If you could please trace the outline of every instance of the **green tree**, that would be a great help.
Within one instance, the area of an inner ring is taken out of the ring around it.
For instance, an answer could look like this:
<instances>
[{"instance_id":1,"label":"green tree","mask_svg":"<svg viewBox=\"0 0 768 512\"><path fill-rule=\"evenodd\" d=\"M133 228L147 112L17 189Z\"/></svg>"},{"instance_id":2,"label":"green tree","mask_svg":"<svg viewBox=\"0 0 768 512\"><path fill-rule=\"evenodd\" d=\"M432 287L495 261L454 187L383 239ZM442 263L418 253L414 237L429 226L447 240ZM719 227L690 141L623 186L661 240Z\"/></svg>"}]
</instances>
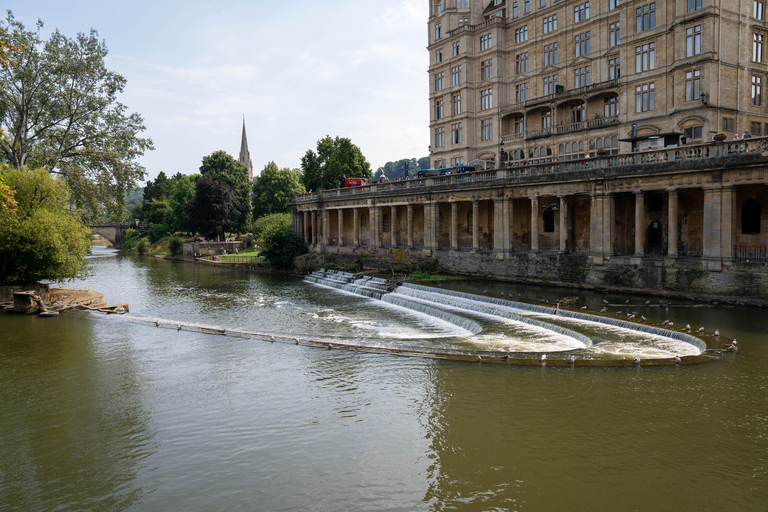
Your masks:
<instances>
[{"instance_id":1,"label":"green tree","mask_svg":"<svg viewBox=\"0 0 768 512\"><path fill-rule=\"evenodd\" d=\"M90 247L90 232L68 208L69 194L66 184L53 178L48 172L42 169L32 171L11 169L2 172L3 180L14 193L17 203L15 215L5 215L0 224L0 284L30 284L44 279L56 281L78 277L82 269L83 259Z\"/></svg>"},{"instance_id":2,"label":"green tree","mask_svg":"<svg viewBox=\"0 0 768 512\"><path fill-rule=\"evenodd\" d=\"M187 204L194 200L195 194L195 184L201 175L184 175L178 173L172 177L172 188L169 200L170 208L170 214L165 223L174 231L186 231L191 229L189 216L186 211Z\"/></svg>"},{"instance_id":3,"label":"green tree","mask_svg":"<svg viewBox=\"0 0 768 512\"><path fill-rule=\"evenodd\" d=\"M262 217L259 221L261 230L259 234L259 243L261 247L260 255L264 257L272 266L286 268L291 266L295 257L307 252L307 248L301 236L293 230L291 215L287 213L281 213Z\"/></svg>"},{"instance_id":4,"label":"green tree","mask_svg":"<svg viewBox=\"0 0 768 512\"><path fill-rule=\"evenodd\" d=\"M359 148L351 142L350 138L344 138L327 136L317 142L317 152L310 149L306 152L301 161L302 177L302 183L306 190L320 190L321 182L326 189L343 187L345 179L355 177L371 179L371 167Z\"/></svg>"},{"instance_id":5,"label":"green tree","mask_svg":"<svg viewBox=\"0 0 768 512\"><path fill-rule=\"evenodd\" d=\"M209 177L213 180L223 180L234 190L239 199L239 209L241 214L240 221L235 227L239 228L243 231L246 226L250 224L251 214L251 208L250 193L252 185L248 177L248 168L242 163L236 160L231 156L225 152L220 150L215 152L208 156L203 157L202 164L200 168L200 174L205 177Z\"/></svg>"},{"instance_id":6,"label":"green tree","mask_svg":"<svg viewBox=\"0 0 768 512\"><path fill-rule=\"evenodd\" d=\"M187 205L186 211L189 216L191 226L193 230L210 237L223 237L225 231L232 229L239 225L241 221L241 212L238 195L224 180L214 180L206 175L197 181L194 200Z\"/></svg>"},{"instance_id":7,"label":"green tree","mask_svg":"<svg viewBox=\"0 0 768 512\"><path fill-rule=\"evenodd\" d=\"M108 50L94 29L88 34L79 33L73 40L55 30L46 41L41 38L42 22L38 21L35 31L27 30L8 10L7 19L0 21L0 40L15 47L12 65L0 66L0 145L0 158L17 170L43 168L63 178L69 186L73 203L100 217L103 209L115 215L124 215L124 190L135 188L146 172L137 160L145 151L153 149L152 140L138 136L145 128L139 114L127 114L127 108L117 100L117 94L122 92L126 82L124 77L107 69L104 61Z\"/></svg>"},{"instance_id":8,"label":"green tree","mask_svg":"<svg viewBox=\"0 0 768 512\"><path fill-rule=\"evenodd\" d=\"M290 211L290 203L294 198L295 194L305 192L304 186L300 183L301 177L300 171L286 168L279 169L274 162L270 162L264 168L260 174L255 180L253 187L253 218L257 219L263 216L275 213L284 213Z\"/></svg>"}]
</instances>

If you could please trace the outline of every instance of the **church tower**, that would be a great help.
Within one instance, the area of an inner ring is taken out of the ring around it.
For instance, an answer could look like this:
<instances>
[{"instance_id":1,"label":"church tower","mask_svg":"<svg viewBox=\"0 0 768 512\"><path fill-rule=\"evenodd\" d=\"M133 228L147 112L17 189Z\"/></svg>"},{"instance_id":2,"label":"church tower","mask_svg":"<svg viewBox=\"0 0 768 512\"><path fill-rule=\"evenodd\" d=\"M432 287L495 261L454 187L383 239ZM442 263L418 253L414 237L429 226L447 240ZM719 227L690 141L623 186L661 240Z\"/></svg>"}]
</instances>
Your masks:
<instances>
[{"instance_id":1,"label":"church tower","mask_svg":"<svg viewBox=\"0 0 768 512\"><path fill-rule=\"evenodd\" d=\"M239 161L244 164L248 168L249 174L249 180L252 184L253 180L253 167L248 148L248 146L244 118L243 123L241 145L239 157Z\"/></svg>"}]
</instances>

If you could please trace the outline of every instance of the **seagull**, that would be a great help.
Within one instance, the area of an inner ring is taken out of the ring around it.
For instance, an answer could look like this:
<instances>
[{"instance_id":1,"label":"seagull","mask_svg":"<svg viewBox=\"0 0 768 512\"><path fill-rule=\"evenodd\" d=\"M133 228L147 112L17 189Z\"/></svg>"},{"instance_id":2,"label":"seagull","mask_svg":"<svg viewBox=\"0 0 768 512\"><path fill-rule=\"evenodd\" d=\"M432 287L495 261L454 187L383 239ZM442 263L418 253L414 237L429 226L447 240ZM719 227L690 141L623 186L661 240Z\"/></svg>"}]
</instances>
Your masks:
<instances>
[{"instance_id":1,"label":"seagull","mask_svg":"<svg viewBox=\"0 0 768 512\"><path fill-rule=\"evenodd\" d=\"M666 326L667 324L668 326L669 320L665 319L662 323L662 325Z\"/></svg>"},{"instance_id":2,"label":"seagull","mask_svg":"<svg viewBox=\"0 0 768 512\"><path fill-rule=\"evenodd\" d=\"M487 289L484 289L482 293L484 294L487 293Z\"/></svg>"},{"instance_id":3,"label":"seagull","mask_svg":"<svg viewBox=\"0 0 768 512\"><path fill-rule=\"evenodd\" d=\"M635 318L637 316L633 314L628 317L631 320Z\"/></svg>"},{"instance_id":4,"label":"seagull","mask_svg":"<svg viewBox=\"0 0 768 512\"><path fill-rule=\"evenodd\" d=\"M569 359L569 360L572 365L574 364L576 359L575 356L571 355Z\"/></svg>"},{"instance_id":5,"label":"seagull","mask_svg":"<svg viewBox=\"0 0 768 512\"><path fill-rule=\"evenodd\" d=\"M648 300L644 303L647 305L649 305L651 302L652 301Z\"/></svg>"},{"instance_id":6,"label":"seagull","mask_svg":"<svg viewBox=\"0 0 768 512\"><path fill-rule=\"evenodd\" d=\"M505 360L505 361L509 359L509 354L503 354L505 355L501 356L501 359Z\"/></svg>"},{"instance_id":7,"label":"seagull","mask_svg":"<svg viewBox=\"0 0 768 512\"><path fill-rule=\"evenodd\" d=\"M733 343L726 349L726 351L733 352L738 352L739 350L739 348L736 340L735 339L731 342Z\"/></svg>"},{"instance_id":8,"label":"seagull","mask_svg":"<svg viewBox=\"0 0 768 512\"><path fill-rule=\"evenodd\" d=\"M546 354L542 354L541 358L542 364L546 364L547 356Z\"/></svg>"},{"instance_id":9,"label":"seagull","mask_svg":"<svg viewBox=\"0 0 768 512\"><path fill-rule=\"evenodd\" d=\"M478 363L482 363L482 357L478 355L477 357L477 361Z\"/></svg>"},{"instance_id":10,"label":"seagull","mask_svg":"<svg viewBox=\"0 0 768 512\"><path fill-rule=\"evenodd\" d=\"M156 321L155 324L156 327L159 327L160 323L159 325L159 321Z\"/></svg>"},{"instance_id":11,"label":"seagull","mask_svg":"<svg viewBox=\"0 0 768 512\"><path fill-rule=\"evenodd\" d=\"M686 324L686 328L685 329L690 332L691 328L690 324Z\"/></svg>"},{"instance_id":12,"label":"seagull","mask_svg":"<svg viewBox=\"0 0 768 512\"><path fill-rule=\"evenodd\" d=\"M705 332L703 331L705 330L703 326L701 326L698 330L699 333Z\"/></svg>"},{"instance_id":13,"label":"seagull","mask_svg":"<svg viewBox=\"0 0 768 512\"><path fill-rule=\"evenodd\" d=\"M644 315L641 315L641 320L644 322L647 320L645 316L644 318Z\"/></svg>"},{"instance_id":14,"label":"seagull","mask_svg":"<svg viewBox=\"0 0 768 512\"><path fill-rule=\"evenodd\" d=\"M582 310L587 310L587 306L586 305L580 308Z\"/></svg>"},{"instance_id":15,"label":"seagull","mask_svg":"<svg viewBox=\"0 0 768 512\"><path fill-rule=\"evenodd\" d=\"M625 304L629 304L630 302L630 301L628 298L625 302Z\"/></svg>"},{"instance_id":16,"label":"seagull","mask_svg":"<svg viewBox=\"0 0 768 512\"><path fill-rule=\"evenodd\" d=\"M622 311L617 311L617 313L615 314L619 315L623 313Z\"/></svg>"},{"instance_id":17,"label":"seagull","mask_svg":"<svg viewBox=\"0 0 768 512\"><path fill-rule=\"evenodd\" d=\"M670 321L668 324L670 327L675 325L674 324L674 323Z\"/></svg>"},{"instance_id":18,"label":"seagull","mask_svg":"<svg viewBox=\"0 0 768 512\"><path fill-rule=\"evenodd\" d=\"M720 333L718 329L716 329L714 333L715 336L718 337L720 336Z\"/></svg>"},{"instance_id":19,"label":"seagull","mask_svg":"<svg viewBox=\"0 0 768 512\"><path fill-rule=\"evenodd\" d=\"M300 343L298 338L295 338L295 344L298 345L300 344L298 343Z\"/></svg>"},{"instance_id":20,"label":"seagull","mask_svg":"<svg viewBox=\"0 0 768 512\"><path fill-rule=\"evenodd\" d=\"M329 342L328 346L328 350L332 350L333 348L333 344L330 344Z\"/></svg>"},{"instance_id":21,"label":"seagull","mask_svg":"<svg viewBox=\"0 0 768 512\"><path fill-rule=\"evenodd\" d=\"M638 357L636 357L634 358L634 362L636 365L640 365L641 361L642 360Z\"/></svg>"},{"instance_id":22,"label":"seagull","mask_svg":"<svg viewBox=\"0 0 768 512\"><path fill-rule=\"evenodd\" d=\"M504 296L504 292L502 290L501 294L502 298Z\"/></svg>"},{"instance_id":23,"label":"seagull","mask_svg":"<svg viewBox=\"0 0 768 512\"><path fill-rule=\"evenodd\" d=\"M676 355L674 359L676 364L681 364L681 359L679 355Z\"/></svg>"},{"instance_id":24,"label":"seagull","mask_svg":"<svg viewBox=\"0 0 768 512\"><path fill-rule=\"evenodd\" d=\"M609 305L609 301L605 299L603 299L603 303L607 305L608 303Z\"/></svg>"},{"instance_id":25,"label":"seagull","mask_svg":"<svg viewBox=\"0 0 768 512\"><path fill-rule=\"evenodd\" d=\"M606 309L605 307L601 309L600 312L601 313L605 313L607 311L607 307Z\"/></svg>"}]
</instances>

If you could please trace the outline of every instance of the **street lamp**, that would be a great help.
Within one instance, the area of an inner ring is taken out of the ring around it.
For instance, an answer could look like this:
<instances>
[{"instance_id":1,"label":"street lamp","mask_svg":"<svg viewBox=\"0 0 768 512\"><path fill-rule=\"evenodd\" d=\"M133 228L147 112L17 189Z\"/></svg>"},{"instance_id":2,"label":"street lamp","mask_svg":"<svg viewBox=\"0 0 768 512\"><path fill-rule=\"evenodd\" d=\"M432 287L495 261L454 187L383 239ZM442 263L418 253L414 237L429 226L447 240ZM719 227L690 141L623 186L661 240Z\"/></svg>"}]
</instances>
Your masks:
<instances>
[{"instance_id":1,"label":"street lamp","mask_svg":"<svg viewBox=\"0 0 768 512\"><path fill-rule=\"evenodd\" d=\"M499 165L500 167L504 166L506 160L504 152L504 141L500 139L499 148L499 152L500 150L499 157Z\"/></svg>"}]
</instances>

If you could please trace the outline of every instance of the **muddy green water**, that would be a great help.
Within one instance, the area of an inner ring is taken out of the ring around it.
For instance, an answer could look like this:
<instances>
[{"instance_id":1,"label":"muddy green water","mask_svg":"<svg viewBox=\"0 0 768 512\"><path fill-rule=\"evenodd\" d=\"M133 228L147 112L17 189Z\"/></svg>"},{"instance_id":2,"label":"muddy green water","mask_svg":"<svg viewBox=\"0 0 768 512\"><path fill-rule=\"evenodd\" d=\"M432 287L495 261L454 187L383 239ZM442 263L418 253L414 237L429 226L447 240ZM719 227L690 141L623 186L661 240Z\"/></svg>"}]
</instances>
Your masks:
<instances>
[{"instance_id":1,"label":"muddy green water","mask_svg":"<svg viewBox=\"0 0 768 512\"><path fill-rule=\"evenodd\" d=\"M84 313L51 319L0 314L0 510L156 511L423 510L613 511L768 510L768 310L752 308L645 307L646 297L614 296L609 301L622 304L628 297L646 317L715 329L739 341L741 352L704 365L628 368L549 368L475 364L315 348L156 328L124 318ZM123 255L96 249L91 278L66 285L103 291L109 303L131 303L130 317L310 336L356 336L400 342L447 343L456 336L450 326L391 310L371 300L341 294L291 279ZM502 290L532 299L579 295L581 301L599 309L604 296L554 288L546 289L466 281L458 286L470 292Z\"/></svg>"}]
</instances>

